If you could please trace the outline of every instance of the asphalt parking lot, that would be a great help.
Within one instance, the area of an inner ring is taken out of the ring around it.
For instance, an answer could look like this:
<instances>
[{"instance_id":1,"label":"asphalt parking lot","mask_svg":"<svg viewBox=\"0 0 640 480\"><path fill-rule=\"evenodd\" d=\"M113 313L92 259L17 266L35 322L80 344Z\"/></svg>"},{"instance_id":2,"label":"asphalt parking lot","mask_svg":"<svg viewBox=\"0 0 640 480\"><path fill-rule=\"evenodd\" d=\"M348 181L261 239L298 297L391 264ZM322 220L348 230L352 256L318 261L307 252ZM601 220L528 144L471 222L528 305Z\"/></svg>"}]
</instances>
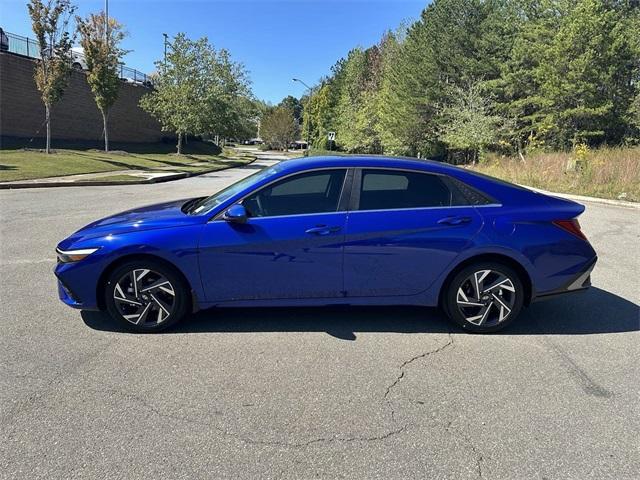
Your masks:
<instances>
[{"instance_id":1,"label":"asphalt parking lot","mask_svg":"<svg viewBox=\"0 0 640 480\"><path fill-rule=\"evenodd\" d=\"M640 477L640 309L640 209L589 203L580 223L600 256L588 293L535 304L513 326L499 335L469 335L451 326L437 311L411 308L243 309L200 312L168 333L153 335L124 334L104 314L73 311L59 302L53 274L55 243L94 219L142 204L208 194L270 162L262 161L249 166L165 184L112 187L80 187L0 191L0 361L0 478L357 478L634 479Z\"/></svg>"}]
</instances>

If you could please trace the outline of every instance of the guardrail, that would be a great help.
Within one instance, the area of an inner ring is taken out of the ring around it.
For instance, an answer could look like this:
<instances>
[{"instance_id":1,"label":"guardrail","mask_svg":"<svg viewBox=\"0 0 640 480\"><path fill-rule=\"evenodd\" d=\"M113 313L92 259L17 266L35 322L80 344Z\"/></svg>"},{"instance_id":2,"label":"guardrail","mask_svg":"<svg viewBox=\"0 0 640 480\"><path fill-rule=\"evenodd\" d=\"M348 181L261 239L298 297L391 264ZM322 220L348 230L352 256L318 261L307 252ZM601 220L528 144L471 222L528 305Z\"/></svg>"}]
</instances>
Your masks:
<instances>
[{"instance_id":1,"label":"guardrail","mask_svg":"<svg viewBox=\"0 0 640 480\"><path fill-rule=\"evenodd\" d=\"M3 31L3 34L8 38L7 48L5 51L26 57L38 59L41 58L40 54L40 50L38 42L30 38ZM152 80L150 76L144 73L126 66L120 63L119 72L120 79L128 83L150 87L152 86ZM82 69L86 64L83 53L72 51L72 61L75 67L77 65Z\"/></svg>"}]
</instances>

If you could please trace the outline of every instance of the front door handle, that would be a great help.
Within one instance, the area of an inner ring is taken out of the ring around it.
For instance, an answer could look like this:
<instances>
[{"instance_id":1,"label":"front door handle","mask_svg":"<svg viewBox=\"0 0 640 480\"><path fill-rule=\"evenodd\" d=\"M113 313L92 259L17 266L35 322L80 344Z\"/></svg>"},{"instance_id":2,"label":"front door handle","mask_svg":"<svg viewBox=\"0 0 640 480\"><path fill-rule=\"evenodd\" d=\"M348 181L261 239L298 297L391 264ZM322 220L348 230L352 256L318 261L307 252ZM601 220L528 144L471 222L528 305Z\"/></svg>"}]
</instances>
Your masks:
<instances>
[{"instance_id":1,"label":"front door handle","mask_svg":"<svg viewBox=\"0 0 640 480\"><path fill-rule=\"evenodd\" d=\"M438 224L451 225L458 225L470 223L472 220L472 218L467 216L452 216L448 217L445 217L437 221Z\"/></svg>"},{"instance_id":2,"label":"front door handle","mask_svg":"<svg viewBox=\"0 0 640 480\"><path fill-rule=\"evenodd\" d=\"M341 226L335 226L320 225L308 229L304 232L308 234L322 235L326 235L337 232L341 230Z\"/></svg>"}]
</instances>

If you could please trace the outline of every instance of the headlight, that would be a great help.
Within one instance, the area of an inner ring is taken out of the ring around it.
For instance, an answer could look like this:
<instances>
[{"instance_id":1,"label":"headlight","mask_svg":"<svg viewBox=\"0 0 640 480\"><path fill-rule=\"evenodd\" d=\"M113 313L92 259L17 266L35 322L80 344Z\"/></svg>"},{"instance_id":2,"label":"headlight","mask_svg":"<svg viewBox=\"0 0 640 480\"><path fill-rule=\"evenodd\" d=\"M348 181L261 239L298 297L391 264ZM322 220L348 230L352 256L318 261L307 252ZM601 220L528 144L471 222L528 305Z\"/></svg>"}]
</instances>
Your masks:
<instances>
[{"instance_id":1,"label":"headlight","mask_svg":"<svg viewBox=\"0 0 640 480\"><path fill-rule=\"evenodd\" d=\"M56 248L58 262L63 263L68 263L80 261L93 253L99 249L97 248L88 248L84 249L80 249L64 251Z\"/></svg>"}]
</instances>

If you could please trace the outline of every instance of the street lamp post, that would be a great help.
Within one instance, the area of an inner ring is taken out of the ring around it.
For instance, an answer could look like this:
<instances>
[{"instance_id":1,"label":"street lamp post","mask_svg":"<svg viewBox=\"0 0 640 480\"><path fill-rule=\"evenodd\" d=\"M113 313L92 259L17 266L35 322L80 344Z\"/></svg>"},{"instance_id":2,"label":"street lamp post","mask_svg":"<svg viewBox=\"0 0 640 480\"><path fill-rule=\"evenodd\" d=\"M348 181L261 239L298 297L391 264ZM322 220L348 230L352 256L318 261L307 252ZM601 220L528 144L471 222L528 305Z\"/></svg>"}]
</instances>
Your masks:
<instances>
[{"instance_id":1,"label":"street lamp post","mask_svg":"<svg viewBox=\"0 0 640 480\"><path fill-rule=\"evenodd\" d=\"M105 0L105 27L104 25L105 31L105 47L108 53L109 49L109 21L108 4L108 0Z\"/></svg>"},{"instance_id":2,"label":"street lamp post","mask_svg":"<svg viewBox=\"0 0 640 480\"><path fill-rule=\"evenodd\" d=\"M291 79L295 82L299 82L309 90L309 93L307 103L307 109L310 115L311 98L313 92L312 88L303 81L296 78ZM307 133L306 138L307 144L307 148L305 152L305 156L309 156L310 148L310 117L307 120Z\"/></svg>"},{"instance_id":3,"label":"street lamp post","mask_svg":"<svg viewBox=\"0 0 640 480\"><path fill-rule=\"evenodd\" d=\"M164 42L164 70L166 74L167 51L168 38L168 34L164 33L163 32Z\"/></svg>"}]
</instances>

